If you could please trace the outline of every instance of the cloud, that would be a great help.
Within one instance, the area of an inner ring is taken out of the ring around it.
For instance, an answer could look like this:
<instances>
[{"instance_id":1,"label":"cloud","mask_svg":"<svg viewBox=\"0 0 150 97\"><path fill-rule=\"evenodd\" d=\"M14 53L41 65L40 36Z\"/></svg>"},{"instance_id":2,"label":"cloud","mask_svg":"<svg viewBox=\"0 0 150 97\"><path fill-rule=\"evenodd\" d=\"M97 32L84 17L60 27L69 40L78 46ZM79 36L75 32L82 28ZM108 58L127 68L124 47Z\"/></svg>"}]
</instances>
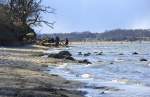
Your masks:
<instances>
[{"instance_id":1,"label":"cloud","mask_svg":"<svg viewBox=\"0 0 150 97\"><path fill-rule=\"evenodd\" d=\"M127 29L146 29L150 28L150 13L149 15L150 5L149 7L150 0L44 0L43 4L51 6L56 9L56 17L52 17L44 14L44 19L51 21L56 21L56 23L53 30L48 28L47 26L44 26L40 28L37 28L38 32L47 33L56 33L65 32L80 31L84 31L89 30L95 32L102 32L106 29L126 28Z\"/></svg>"}]
</instances>

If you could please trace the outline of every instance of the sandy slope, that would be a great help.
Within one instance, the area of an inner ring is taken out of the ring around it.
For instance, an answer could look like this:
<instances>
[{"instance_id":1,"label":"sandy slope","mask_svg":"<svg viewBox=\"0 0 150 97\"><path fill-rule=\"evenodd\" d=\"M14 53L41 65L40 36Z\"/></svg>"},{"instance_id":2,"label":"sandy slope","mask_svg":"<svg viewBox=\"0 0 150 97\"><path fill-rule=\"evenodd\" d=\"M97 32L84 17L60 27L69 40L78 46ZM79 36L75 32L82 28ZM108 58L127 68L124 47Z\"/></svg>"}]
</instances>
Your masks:
<instances>
[{"instance_id":1,"label":"sandy slope","mask_svg":"<svg viewBox=\"0 0 150 97\"><path fill-rule=\"evenodd\" d=\"M0 97L84 97L80 95L82 94L82 93L78 91L73 91L80 85L81 87L81 83L75 82L67 81L60 77L56 75L51 75L43 72L43 70L46 70L47 66L51 64L53 64L58 65L63 63L63 60L52 59L43 58L39 56L37 56L47 48L37 47L17 48L0 48Z\"/></svg>"}]
</instances>

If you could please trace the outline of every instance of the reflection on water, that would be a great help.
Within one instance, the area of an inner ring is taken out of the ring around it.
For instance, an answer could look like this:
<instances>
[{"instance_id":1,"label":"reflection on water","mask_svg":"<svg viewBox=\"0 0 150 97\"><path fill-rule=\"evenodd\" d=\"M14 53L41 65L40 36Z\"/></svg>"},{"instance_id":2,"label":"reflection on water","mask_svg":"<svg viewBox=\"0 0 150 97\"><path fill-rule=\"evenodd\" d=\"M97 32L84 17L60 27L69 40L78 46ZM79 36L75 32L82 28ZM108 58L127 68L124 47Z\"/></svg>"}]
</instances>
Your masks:
<instances>
[{"instance_id":1,"label":"reflection on water","mask_svg":"<svg viewBox=\"0 0 150 97\"><path fill-rule=\"evenodd\" d=\"M69 48L64 48L61 50L67 50L71 52L75 58L80 59L87 59L91 61L93 63L88 65L80 64L75 64L73 65L68 63L64 63L64 65L57 67L56 67L49 72L52 73L58 74L70 80L75 80L87 83L87 87L78 90L88 91L87 97L150 97L150 50L150 43L129 43L119 44L113 43L109 44L105 43L107 44L91 45L75 45ZM149 61L140 61L141 58L145 58ZM90 53L90 55L86 56L84 56L84 53ZM100 52L104 52L101 54L96 54ZM134 54L132 53L136 52L139 54ZM79 52L83 53L83 54L79 54Z\"/></svg>"}]
</instances>

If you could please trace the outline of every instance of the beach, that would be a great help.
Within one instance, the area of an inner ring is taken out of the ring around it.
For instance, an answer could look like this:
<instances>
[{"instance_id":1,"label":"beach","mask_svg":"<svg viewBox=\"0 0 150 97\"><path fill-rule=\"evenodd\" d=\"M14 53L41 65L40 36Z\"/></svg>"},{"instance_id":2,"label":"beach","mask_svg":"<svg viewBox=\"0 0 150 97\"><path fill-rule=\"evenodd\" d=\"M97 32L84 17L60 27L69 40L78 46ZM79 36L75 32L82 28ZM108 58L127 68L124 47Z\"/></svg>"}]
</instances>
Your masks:
<instances>
[{"instance_id":1,"label":"beach","mask_svg":"<svg viewBox=\"0 0 150 97\"><path fill-rule=\"evenodd\" d=\"M26 47L16 47L10 48L0 47L0 97L83 97L84 92L83 94L81 91L77 91L76 92L77 88L82 87L82 84L80 82L72 81L65 80L65 79L57 75L52 74L48 74L49 69L47 69L49 65L59 65L63 64L64 60L58 59L41 57L40 54L49 49L50 48L39 46L28 46Z\"/></svg>"},{"instance_id":2,"label":"beach","mask_svg":"<svg viewBox=\"0 0 150 97\"><path fill-rule=\"evenodd\" d=\"M0 71L0 97L150 97L150 81L149 83L150 77L150 70L149 72L150 64L150 51L149 53L150 46L150 42L126 42L122 43L116 42L102 42L98 44L96 43L86 43L81 45L81 43L73 43L68 47L61 47L57 48L53 47L47 47L34 45L30 45L21 47L0 47L0 65L1 66ZM63 57L59 59L50 57L49 55L57 54L63 51L68 51L71 55L74 60L68 60ZM91 64L84 63L80 63L76 60L85 60L86 58Z\"/></svg>"}]
</instances>

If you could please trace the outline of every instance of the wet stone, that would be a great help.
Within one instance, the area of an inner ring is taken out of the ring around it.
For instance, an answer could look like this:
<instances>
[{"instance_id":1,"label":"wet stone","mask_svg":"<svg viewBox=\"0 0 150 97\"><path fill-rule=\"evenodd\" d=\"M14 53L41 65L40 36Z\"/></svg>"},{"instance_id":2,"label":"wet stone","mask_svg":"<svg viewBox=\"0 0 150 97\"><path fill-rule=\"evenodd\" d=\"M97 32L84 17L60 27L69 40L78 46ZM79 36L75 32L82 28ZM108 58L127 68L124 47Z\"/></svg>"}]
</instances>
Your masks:
<instances>
[{"instance_id":1,"label":"wet stone","mask_svg":"<svg viewBox=\"0 0 150 97\"><path fill-rule=\"evenodd\" d=\"M131 53L134 55L138 55L140 53L135 52Z\"/></svg>"},{"instance_id":2,"label":"wet stone","mask_svg":"<svg viewBox=\"0 0 150 97\"><path fill-rule=\"evenodd\" d=\"M143 58L141 59L139 60L141 61L149 61L147 59Z\"/></svg>"}]
</instances>

